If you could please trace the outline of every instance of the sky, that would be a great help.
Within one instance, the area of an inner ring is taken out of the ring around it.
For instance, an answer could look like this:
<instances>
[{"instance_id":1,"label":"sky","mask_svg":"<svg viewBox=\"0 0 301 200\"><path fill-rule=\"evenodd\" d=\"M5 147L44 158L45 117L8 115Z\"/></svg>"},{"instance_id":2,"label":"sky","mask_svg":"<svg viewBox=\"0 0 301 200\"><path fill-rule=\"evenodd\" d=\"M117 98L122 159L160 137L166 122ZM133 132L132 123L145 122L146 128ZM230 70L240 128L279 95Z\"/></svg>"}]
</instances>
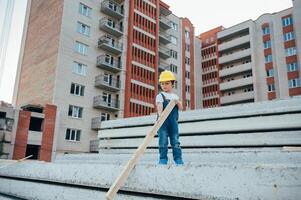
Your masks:
<instances>
[{"instance_id":1,"label":"sky","mask_svg":"<svg viewBox=\"0 0 301 200\"><path fill-rule=\"evenodd\" d=\"M226 28L250 19L256 20L261 15L265 13L270 13L277 12L292 6L292 0L205 0L162 0L169 5L173 13L180 17L186 17L190 19L194 25L196 30L195 33L196 35L221 25ZM4 67L3 75L0 81L0 99L5 101L11 103L13 94L16 73L21 40L27 0L16 0L11 28L5 65L0 67ZM0 0L0 8L0 14L4 12L4 6L1 6L2 3L8 0ZM1 19L2 15L0 15L0 23Z\"/></svg>"}]
</instances>

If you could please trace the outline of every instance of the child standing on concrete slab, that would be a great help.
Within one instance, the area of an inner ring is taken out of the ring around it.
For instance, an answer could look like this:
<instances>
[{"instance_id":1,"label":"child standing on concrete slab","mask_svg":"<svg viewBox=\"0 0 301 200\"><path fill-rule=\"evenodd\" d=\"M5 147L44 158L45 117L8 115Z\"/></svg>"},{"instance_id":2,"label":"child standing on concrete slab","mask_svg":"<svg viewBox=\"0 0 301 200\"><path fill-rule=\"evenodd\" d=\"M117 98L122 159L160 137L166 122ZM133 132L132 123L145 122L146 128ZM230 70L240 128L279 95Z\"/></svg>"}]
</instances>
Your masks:
<instances>
[{"instance_id":1,"label":"child standing on concrete slab","mask_svg":"<svg viewBox=\"0 0 301 200\"><path fill-rule=\"evenodd\" d=\"M183 165L182 155L182 151L180 146L179 137L178 120L179 110L182 110L183 108L182 104L177 95L172 92L173 88L176 78L171 71L165 70L160 75L159 81L161 88L163 92L159 93L156 98L156 103L158 115L159 117L167 106L170 100L176 100L176 105L171 112L161 127L158 132L159 140L159 153L160 155L159 164L163 165L167 165L168 161L168 156L167 158L168 150L168 136L171 144L174 161L177 165Z\"/></svg>"}]
</instances>

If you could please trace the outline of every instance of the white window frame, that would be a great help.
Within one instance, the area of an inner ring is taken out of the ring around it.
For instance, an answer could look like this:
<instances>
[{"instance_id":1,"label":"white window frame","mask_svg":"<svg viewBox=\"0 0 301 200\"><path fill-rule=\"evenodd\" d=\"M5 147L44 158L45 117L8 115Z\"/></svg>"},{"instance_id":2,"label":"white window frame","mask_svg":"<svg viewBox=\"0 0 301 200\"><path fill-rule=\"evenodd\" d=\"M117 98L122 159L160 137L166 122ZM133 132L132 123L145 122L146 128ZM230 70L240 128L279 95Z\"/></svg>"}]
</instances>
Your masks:
<instances>
[{"instance_id":1,"label":"white window frame","mask_svg":"<svg viewBox=\"0 0 301 200\"><path fill-rule=\"evenodd\" d=\"M266 71L267 77L274 77L274 69L270 69Z\"/></svg>"},{"instance_id":2,"label":"white window frame","mask_svg":"<svg viewBox=\"0 0 301 200\"><path fill-rule=\"evenodd\" d=\"M177 60L178 58L178 52L173 50L170 50L170 53L171 57Z\"/></svg>"},{"instance_id":3,"label":"white window frame","mask_svg":"<svg viewBox=\"0 0 301 200\"><path fill-rule=\"evenodd\" d=\"M287 56L292 56L297 54L297 50L296 47L292 47L285 49L286 55Z\"/></svg>"},{"instance_id":4,"label":"white window frame","mask_svg":"<svg viewBox=\"0 0 301 200\"><path fill-rule=\"evenodd\" d=\"M71 83L71 86L70 93L75 96L84 96L85 86L75 83ZM73 87L73 92L72 90Z\"/></svg>"},{"instance_id":5,"label":"white window frame","mask_svg":"<svg viewBox=\"0 0 301 200\"><path fill-rule=\"evenodd\" d=\"M111 115L108 113L102 112L101 115L100 119L101 117L101 121L107 121L111 119Z\"/></svg>"},{"instance_id":6,"label":"white window frame","mask_svg":"<svg viewBox=\"0 0 301 200\"><path fill-rule=\"evenodd\" d=\"M264 44L264 49L272 48L271 47L271 40L267 40L269 41L265 41Z\"/></svg>"},{"instance_id":7,"label":"white window frame","mask_svg":"<svg viewBox=\"0 0 301 200\"><path fill-rule=\"evenodd\" d=\"M294 32L293 31L291 32L285 33L284 36L284 40L285 42L288 41L294 40L295 38Z\"/></svg>"},{"instance_id":8,"label":"white window frame","mask_svg":"<svg viewBox=\"0 0 301 200\"><path fill-rule=\"evenodd\" d=\"M267 35L270 34L270 28L271 27L267 26L263 28L262 27L262 31L263 35Z\"/></svg>"},{"instance_id":9,"label":"white window frame","mask_svg":"<svg viewBox=\"0 0 301 200\"><path fill-rule=\"evenodd\" d=\"M80 54L83 55L87 56L86 55L88 54L88 50L89 46L85 44L78 41L76 41L75 47L75 51Z\"/></svg>"},{"instance_id":10,"label":"white window frame","mask_svg":"<svg viewBox=\"0 0 301 200\"><path fill-rule=\"evenodd\" d=\"M178 38L176 38L176 37L171 35L170 37L171 41L172 44L177 45L178 43Z\"/></svg>"},{"instance_id":11,"label":"white window frame","mask_svg":"<svg viewBox=\"0 0 301 200\"><path fill-rule=\"evenodd\" d=\"M291 72L299 70L298 69L298 63L296 62L291 63L287 64L287 68L288 72Z\"/></svg>"},{"instance_id":12,"label":"white window frame","mask_svg":"<svg viewBox=\"0 0 301 200\"><path fill-rule=\"evenodd\" d=\"M90 36L90 33L91 27L83 23L78 21L77 24L77 32L88 37Z\"/></svg>"},{"instance_id":13,"label":"white window frame","mask_svg":"<svg viewBox=\"0 0 301 200\"><path fill-rule=\"evenodd\" d=\"M177 24L173 22L171 24L172 29L176 31L178 31L178 24Z\"/></svg>"},{"instance_id":14,"label":"white window frame","mask_svg":"<svg viewBox=\"0 0 301 200\"><path fill-rule=\"evenodd\" d=\"M82 3L80 3L79 8L79 13L87 17L91 17L92 10L93 9L88 6Z\"/></svg>"},{"instance_id":15,"label":"white window frame","mask_svg":"<svg viewBox=\"0 0 301 200\"><path fill-rule=\"evenodd\" d=\"M69 128L66 129L65 140L67 141L80 142L81 132L81 130ZM68 135L69 133L69 137L67 137Z\"/></svg>"},{"instance_id":16,"label":"white window frame","mask_svg":"<svg viewBox=\"0 0 301 200\"><path fill-rule=\"evenodd\" d=\"M85 65L81 63L74 61L73 60L72 72L79 75L84 76L86 76L87 69L87 65Z\"/></svg>"},{"instance_id":17,"label":"white window frame","mask_svg":"<svg viewBox=\"0 0 301 200\"><path fill-rule=\"evenodd\" d=\"M296 88L300 87L300 79L296 78L294 79L292 79L288 80L288 84L289 88Z\"/></svg>"},{"instance_id":18,"label":"white window frame","mask_svg":"<svg viewBox=\"0 0 301 200\"><path fill-rule=\"evenodd\" d=\"M70 105L69 104L68 115L69 116L73 118L81 119L83 116L83 108L78 106ZM70 112L70 108L71 110L71 115Z\"/></svg>"},{"instance_id":19,"label":"white window frame","mask_svg":"<svg viewBox=\"0 0 301 200\"><path fill-rule=\"evenodd\" d=\"M293 24L293 20L292 16L288 16L288 17L282 19L282 23L283 27L289 26L289 25Z\"/></svg>"},{"instance_id":20,"label":"white window frame","mask_svg":"<svg viewBox=\"0 0 301 200\"><path fill-rule=\"evenodd\" d=\"M271 54L270 54L266 56L265 57L265 63L269 63L273 61L273 58Z\"/></svg>"},{"instance_id":21,"label":"white window frame","mask_svg":"<svg viewBox=\"0 0 301 200\"><path fill-rule=\"evenodd\" d=\"M275 90L275 84L269 84L271 85L267 85L268 91L269 92L274 92Z\"/></svg>"}]
</instances>

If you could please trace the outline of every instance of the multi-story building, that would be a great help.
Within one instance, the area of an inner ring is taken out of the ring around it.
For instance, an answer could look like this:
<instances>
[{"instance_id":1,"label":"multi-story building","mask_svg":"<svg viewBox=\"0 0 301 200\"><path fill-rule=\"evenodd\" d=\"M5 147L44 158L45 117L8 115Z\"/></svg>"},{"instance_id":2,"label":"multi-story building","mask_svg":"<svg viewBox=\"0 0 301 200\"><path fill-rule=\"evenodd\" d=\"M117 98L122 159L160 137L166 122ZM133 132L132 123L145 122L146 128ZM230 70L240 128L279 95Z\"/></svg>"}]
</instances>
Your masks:
<instances>
[{"instance_id":1,"label":"multi-story building","mask_svg":"<svg viewBox=\"0 0 301 200\"><path fill-rule=\"evenodd\" d=\"M158 77L161 69L171 69L178 76L177 92L184 101L187 109L195 109L195 91L194 74L195 66L194 43L199 44L194 39L194 27L188 19L175 17L169 9L169 6L158 0L134 0L130 1L118 0L63 0L53 0L45 1L29 0L23 40L23 47L18 72L14 96L14 105L20 107L29 104L52 104L57 106L57 111L54 148L56 153L75 152L89 152L90 141L96 140L101 121L125 117L132 117L151 114L155 112L155 97L159 90L158 85Z\"/></svg>"},{"instance_id":2,"label":"multi-story building","mask_svg":"<svg viewBox=\"0 0 301 200\"><path fill-rule=\"evenodd\" d=\"M202 41L201 48L201 59L202 63L201 70L202 77L201 78L202 82L202 86L201 91L196 91L202 94L201 98L202 100L201 107L206 108L215 107L220 106L220 100L219 79L218 56L217 50L218 48L217 37L217 33L223 30L223 26L220 26L201 34L198 38Z\"/></svg>"},{"instance_id":3,"label":"multi-story building","mask_svg":"<svg viewBox=\"0 0 301 200\"><path fill-rule=\"evenodd\" d=\"M301 27L300 20L301 16L298 8L300 8L300 1L294 1L294 7L272 14L264 14L254 21L250 20L241 23L226 29L217 31L217 53L215 58L211 61L218 66L218 73L209 71L202 71L203 85L203 89L209 84L213 84L213 89L209 90L211 94L208 94L209 98L215 98L214 105L220 106L242 103L263 101L289 97L301 94L300 79L300 49L301 39L300 31ZM208 107L207 100L207 90L203 90L203 102L203 107ZM210 56L203 57L202 64L205 65ZM211 53L215 56L214 46ZM207 48L203 46L203 52ZM206 56L205 51L202 55ZM217 90L217 93L212 92Z\"/></svg>"}]
</instances>

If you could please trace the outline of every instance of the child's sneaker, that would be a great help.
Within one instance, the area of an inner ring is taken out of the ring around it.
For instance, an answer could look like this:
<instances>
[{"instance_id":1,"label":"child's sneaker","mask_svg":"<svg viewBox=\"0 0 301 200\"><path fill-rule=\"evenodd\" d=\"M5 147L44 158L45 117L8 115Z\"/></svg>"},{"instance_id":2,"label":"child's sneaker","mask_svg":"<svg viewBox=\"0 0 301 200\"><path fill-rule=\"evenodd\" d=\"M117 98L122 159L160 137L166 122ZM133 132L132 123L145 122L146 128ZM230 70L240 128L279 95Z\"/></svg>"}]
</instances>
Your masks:
<instances>
[{"instance_id":1,"label":"child's sneaker","mask_svg":"<svg viewBox=\"0 0 301 200\"><path fill-rule=\"evenodd\" d=\"M168 161L169 160L164 159L160 159L159 161L159 165L167 165Z\"/></svg>"},{"instance_id":2,"label":"child's sneaker","mask_svg":"<svg viewBox=\"0 0 301 200\"><path fill-rule=\"evenodd\" d=\"M183 160L181 159L177 160L175 160L176 167L177 166L183 166L184 164Z\"/></svg>"}]
</instances>

